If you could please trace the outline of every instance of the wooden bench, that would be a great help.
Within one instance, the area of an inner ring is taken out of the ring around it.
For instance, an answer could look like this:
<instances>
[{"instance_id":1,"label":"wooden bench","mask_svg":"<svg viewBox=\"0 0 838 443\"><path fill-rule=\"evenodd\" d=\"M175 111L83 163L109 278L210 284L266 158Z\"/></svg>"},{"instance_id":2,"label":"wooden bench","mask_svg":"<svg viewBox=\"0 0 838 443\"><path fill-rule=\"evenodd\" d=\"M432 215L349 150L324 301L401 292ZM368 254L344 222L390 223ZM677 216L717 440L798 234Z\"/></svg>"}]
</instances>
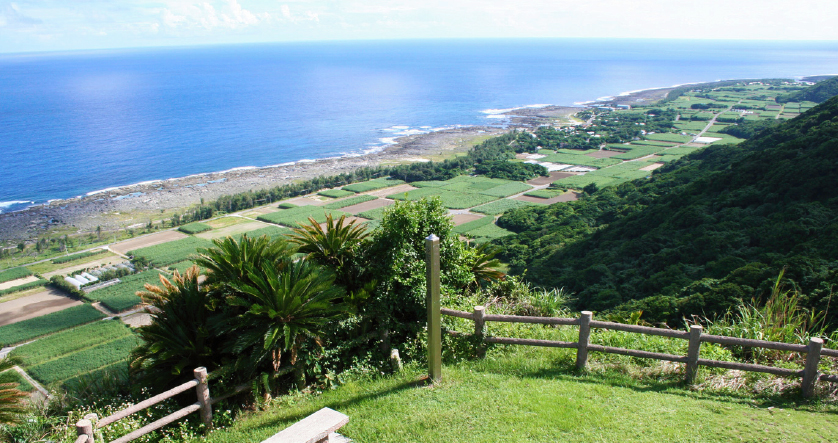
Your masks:
<instances>
[{"instance_id":1,"label":"wooden bench","mask_svg":"<svg viewBox=\"0 0 838 443\"><path fill-rule=\"evenodd\" d=\"M324 408L283 430L261 443L326 443L330 441L329 435L344 425L349 422L349 417L343 414L329 408Z\"/></svg>"}]
</instances>

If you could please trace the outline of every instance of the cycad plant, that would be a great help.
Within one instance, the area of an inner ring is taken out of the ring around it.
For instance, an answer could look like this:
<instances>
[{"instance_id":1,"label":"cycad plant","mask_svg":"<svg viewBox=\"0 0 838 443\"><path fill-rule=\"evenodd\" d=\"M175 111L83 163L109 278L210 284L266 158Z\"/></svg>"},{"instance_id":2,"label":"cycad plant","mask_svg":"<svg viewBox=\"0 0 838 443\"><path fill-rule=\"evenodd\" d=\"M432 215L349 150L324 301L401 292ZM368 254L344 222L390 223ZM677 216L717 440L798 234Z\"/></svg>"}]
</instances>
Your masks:
<instances>
[{"instance_id":1,"label":"cycad plant","mask_svg":"<svg viewBox=\"0 0 838 443\"><path fill-rule=\"evenodd\" d=\"M224 239L213 239L214 247L206 249L200 249L196 263L207 270L205 284L215 290L225 291L230 283L248 281L249 277L247 266L264 267L268 266L280 269L290 262L294 251L290 244L282 240L272 240L266 235L252 238L244 234L239 241L229 236Z\"/></svg>"},{"instance_id":2,"label":"cycad plant","mask_svg":"<svg viewBox=\"0 0 838 443\"><path fill-rule=\"evenodd\" d=\"M144 301L152 306L152 321L150 325L139 328L138 333L142 340L141 344L134 350L130 367L133 373L138 374L147 384L160 389L170 387L173 383L190 378L195 367L204 366L211 370L220 364L218 352L219 339L215 336L212 325L220 314L212 312L208 291L198 283L199 271L198 266L192 266L182 276L176 270L171 280L160 275L161 286L145 285L146 290L137 293Z\"/></svg>"},{"instance_id":3,"label":"cycad plant","mask_svg":"<svg viewBox=\"0 0 838 443\"><path fill-rule=\"evenodd\" d=\"M338 282L354 290L358 282L358 272L353 266L360 245L369 235L364 226L356 224L356 220L347 222L344 214L337 221L328 213L324 229L313 219L309 217L309 224L301 224L299 228L293 229L294 235L289 237L290 241L299 245L299 252L308 254L308 258L315 262L333 269L336 274Z\"/></svg>"},{"instance_id":4,"label":"cycad plant","mask_svg":"<svg viewBox=\"0 0 838 443\"><path fill-rule=\"evenodd\" d=\"M230 305L240 307L244 311L232 320L230 331L231 351L247 358L249 372L254 373L260 365L269 361L274 371L278 369L284 352L289 351L290 363L295 363L302 342L307 338L317 338L326 323L345 314L345 305L339 302L344 295L344 289L334 285L334 275L323 268L306 260L298 260L279 270L269 266L261 267L250 265L246 267L248 276L246 281L231 282L230 287L233 291L226 299Z\"/></svg>"}]
</instances>

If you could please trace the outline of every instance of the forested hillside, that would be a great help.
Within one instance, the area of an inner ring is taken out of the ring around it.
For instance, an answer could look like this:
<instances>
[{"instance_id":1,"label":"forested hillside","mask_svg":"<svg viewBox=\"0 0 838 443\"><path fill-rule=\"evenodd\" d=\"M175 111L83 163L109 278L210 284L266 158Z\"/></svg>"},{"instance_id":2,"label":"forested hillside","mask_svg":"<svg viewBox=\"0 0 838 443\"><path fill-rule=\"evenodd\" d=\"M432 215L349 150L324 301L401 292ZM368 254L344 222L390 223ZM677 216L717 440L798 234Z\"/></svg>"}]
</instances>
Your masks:
<instances>
[{"instance_id":1,"label":"forested hillside","mask_svg":"<svg viewBox=\"0 0 838 443\"><path fill-rule=\"evenodd\" d=\"M762 295L784 266L788 279L799 287L808 306L827 311L833 326L838 318L838 306L829 307L834 284L838 284L838 100L834 98L795 119L757 134L754 138L736 146L711 146L657 170L651 178L605 188L569 204L511 210L497 224L518 234L495 241L504 246L502 256L512 264L512 273L526 273L527 278L538 285L563 288L575 294L576 308L604 311L644 311L646 321L666 321L677 325L683 315L722 313L739 302Z\"/></svg>"},{"instance_id":2,"label":"forested hillside","mask_svg":"<svg viewBox=\"0 0 838 443\"><path fill-rule=\"evenodd\" d=\"M826 80L820 81L812 87L807 88L788 94L778 96L776 100L780 103L809 101L817 103L821 103L838 94L838 77L833 77Z\"/></svg>"}]
</instances>

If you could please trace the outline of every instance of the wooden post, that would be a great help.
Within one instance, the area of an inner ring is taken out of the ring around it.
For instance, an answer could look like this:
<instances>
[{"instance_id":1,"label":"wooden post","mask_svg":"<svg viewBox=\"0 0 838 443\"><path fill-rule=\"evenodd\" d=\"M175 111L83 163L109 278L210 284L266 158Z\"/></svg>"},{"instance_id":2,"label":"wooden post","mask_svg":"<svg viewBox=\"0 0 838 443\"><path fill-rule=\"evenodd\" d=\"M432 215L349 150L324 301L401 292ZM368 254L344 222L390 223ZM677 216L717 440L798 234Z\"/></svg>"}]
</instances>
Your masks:
<instances>
[{"instance_id":1,"label":"wooden post","mask_svg":"<svg viewBox=\"0 0 838 443\"><path fill-rule=\"evenodd\" d=\"M584 369L586 365L588 356L588 346L590 343L590 322L592 319L592 312L588 311L582 311L580 317L579 337L577 347L577 354L576 367L579 369Z\"/></svg>"},{"instance_id":2,"label":"wooden post","mask_svg":"<svg viewBox=\"0 0 838 443\"><path fill-rule=\"evenodd\" d=\"M398 349L391 349L390 356L390 363L393 371L398 372L402 372L403 366Z\"/></svg>"},{"instance_id":3,"label":"wooden post","mask_svg":"<svg viewBox=\"0 0 838 443\"><path fill-rule=\"evenodd\" d=\"M689 384L693 383L698 369L698 362L700 350L702 329L703 329L701 325L690 325L688 350L685 377L686 383Z\"/></svg>"},{"instance_id":4,"label":"wooden post","mask_svg":"<svg viewBox=\"0 0 838 443\"><path fill-rule=\"evenodd\" d=\"M485 319L484 321L485 310L485 306L475 306L473 310L474 330L474 334L475 338L478 342L477 349L478 358L484 358L486 349L484 341L485 333Z\"/></svg>"},{"instance_id":5,"label":"wooden post","mask_svg":"<svg viewBox=\"0 0 838 443\"><path fill-rule=\"evenodd\" d=\"M823 345L823 340L819 338L810 338L809 342L804 371L802 379L801 387L804 397L810 397L813 395L815 383L819 376L818 367L820 360L820 355Z\"/></svg>"},{"instance_id":6,"label":"wooden post","mask_svg":"<svg viewBox=\"0 0 838 443\"><path fill-rule=\"evenodd\" d=\"M209 391L207 377L207 371L205 367L197 367L193 372L195 379L199 382L196 388L197 398L200 405L200 413L203 424L209 429L212 425L212 410L210 393Z\"/></svg>"},{"instance_id":7,"label":"wooden post","mask_svg":"<svg viewBox=\"0 0 838 443\"><path fill-rule=\"evenodd\" d=\"M92 422L88 419L82 419L77 422L76 426L77 432L77 436L86 436L88 437L85 443L94 443L93 430L93 426Z\"/></svg>"},{"instance_id":8,"label":"wooden post","mask_svg":"<svg viewBox=\"0 0 838 443\"><path fill-rule=\"evenodd\" d=\"M441 381L441 342L440 299L440 247L439 238L432 234L426 238L426 277L427 295L426 299L428 318L427 330L428 338L428 354L429 376L432 382Z\"/></svg>"}]
</instances>

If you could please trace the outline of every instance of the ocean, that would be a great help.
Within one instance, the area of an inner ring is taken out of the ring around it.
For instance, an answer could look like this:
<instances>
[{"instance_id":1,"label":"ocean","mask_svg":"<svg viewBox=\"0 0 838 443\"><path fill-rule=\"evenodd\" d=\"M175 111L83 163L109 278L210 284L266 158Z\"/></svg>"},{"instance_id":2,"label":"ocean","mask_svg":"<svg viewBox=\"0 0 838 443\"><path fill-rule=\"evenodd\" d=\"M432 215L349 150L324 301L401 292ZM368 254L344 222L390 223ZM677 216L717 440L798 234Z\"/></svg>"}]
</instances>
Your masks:
<instances>
[{"instance_id":1,"label":"ocean","mask_svg":"<svg viewBox=\"0 0 838 443\"><path fill-rule=\"evenodd\" d=\"M309 159L357 155L382 149L397 137L460 125L504 124L497 115L501 110L534 105L570 105L628 91L723 79L797 77L838 72L838 42L790 42L572 39L522 40L430 40L288 43L112 50L0 55L0 212L17 210L51 200L79 196L110 187L235 168L267 166Z\"/></svg>"}]
</instances>

